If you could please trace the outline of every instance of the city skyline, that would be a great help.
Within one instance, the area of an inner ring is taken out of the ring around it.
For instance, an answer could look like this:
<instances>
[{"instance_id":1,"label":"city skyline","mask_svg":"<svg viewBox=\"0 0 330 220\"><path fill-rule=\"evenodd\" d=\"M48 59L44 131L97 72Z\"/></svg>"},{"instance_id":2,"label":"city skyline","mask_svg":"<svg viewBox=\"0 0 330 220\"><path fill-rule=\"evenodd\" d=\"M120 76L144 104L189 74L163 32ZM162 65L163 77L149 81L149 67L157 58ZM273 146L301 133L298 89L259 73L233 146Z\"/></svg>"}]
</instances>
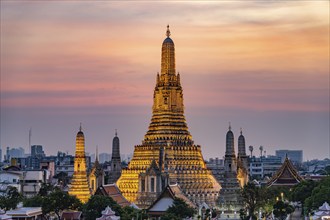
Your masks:
<instances>
[{"instance_id":1,"label":"city skyline","mask_svg":"<svg viewBox=\"0 0 330 220\"><path fill-rule=\"evenodd\" d=\"M255 147L254 155L258 155L258 149L261 144L268 154L274 154L277 149L304 150L304 160L329 158L329 11L329 1L302 2L270 1L228 2L137 2L133 4L129 2L19 2L1 1L1 132L0 145L4 153L6 147L23 147L28 152L29 128L33 129L31 145L42 144L46 154L55 154L58 150L74 154L75 136L81 121L86 140L86 151L93 153L98 144L100 152L111 152L113 137L117 128L122 154L133 153L134 145L141 143L150 123L153 90L160 67L160 46L165 37L166 25L170 25L173 40L176 47L176 69L181 74L186 120L194 141L201 146L204 159L224 156L225 146L225 137L230 121L235 137L235 146L237 154L237 140L241 127L247 144Z\"/></svg>"}]
</instances>

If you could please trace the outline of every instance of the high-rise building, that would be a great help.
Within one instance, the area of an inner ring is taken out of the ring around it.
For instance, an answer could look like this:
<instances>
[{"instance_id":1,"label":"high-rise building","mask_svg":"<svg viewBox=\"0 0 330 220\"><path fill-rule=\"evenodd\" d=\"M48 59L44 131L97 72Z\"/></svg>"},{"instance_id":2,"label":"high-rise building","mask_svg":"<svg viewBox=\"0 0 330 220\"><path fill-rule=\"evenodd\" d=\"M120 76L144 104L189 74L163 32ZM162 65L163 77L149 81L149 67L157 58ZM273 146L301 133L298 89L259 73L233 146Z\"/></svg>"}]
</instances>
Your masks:
<instances>
[{"instance_id":1,"label":"high-rise building","mask_svg":"<svg viewBox=\"0 0 330 220\"><path fill-rule=\"evenodd\" d=\"M6 156L6 158L9 162L11 158L14 158L25 157L25 150L21 147L15 148L11 148L7 147Z\"/></svg>"},{"instance_id":2,"label":"high-rise building","mask_svg":"<svg viewBox=\"0 0 330 220\"><path fill-rule=\"evenodd\" d=\"M87 202L91 194L90 191L87 178L86 166L85 145L85 141L84 134L82 131L81 125L78 134L77 132L76 141L76 149L74 163L74 172L71 184L71 186L69 189L69 194L75 196L84 203Z\"/></svg>"},{"instance_id":3,"label":"high-rise building","mask_svg":"<svg viewBox=\"0 0 330 220\"><path fill-rule=\"evenodd\" d=\"M106 162L111 161L111 155L107 153L100 153L99 156L99 162L102 164Z\"/></svg>"},{"instance_id":4,"label":"high-rise building","mask_svg":"<svg viewBox=\"0 0 330 220\"><path fill-rule=\"evenodd\" d=\"M109 184L115 183L119 178L121 174L122 170L120 152L120 145L119 138L116 130L115 135L114 139L113 137L112 148L112 155L110 165L110 169L108 181Z\"/></svg>"},{"instance_id":5,"label":"high-rise building","mask_svg":"<svg viewBox=\"0 0 330 220\"><path fill-rule=\"evenodd\" d=\"M303 151L301 150L276 150L275 152L276 156L281 157L282 162L284 162L287 156L294 164L301 164L303 161Z\"/></svg>"},{"instance_id":6,"label":"high-rise building","mask_svg":"<svg viewBox=\"0 0 330 220\"><path fill-rule=\"evenodd\" d=\"M43 150L43 146L41 145L32 145L31 148L31 155L32 157L36 156L45 157L45 154Z\"/></svg>"},{"instance_id":7,"label":"high-rise building","mask_svg":"<svg viewBox=\"0 0 330 220\"><path fill-rule=\"evenodd\" d=\"M203 158L200 145L195 145L187 126L184 114L183 93L180 78L180 74L176 73L175 64L175 48L173 40L170 37L170 31L168 26L165 39L163 42L161 52L161 73L156 75L156 85L154 91L151 123L147 132L141 145L135 146L133 156L127 168L122 170L122 174L117 183L123 195L130 201L139 205L138 195L144 195L153 194L158 190L163 190L156 185L166 180L158 178L168 178L168 184L177 183L183 192L193 203L198 204L206 203L210 206L214 206L219 195L220 185L207 168ZM144 172L148 177L144 183L145 178L139 178ZM150 172L150 170L159 170L160 174ZM148 202L152 202L153 198L152 196Z\"/></svg>"}]
</instances>

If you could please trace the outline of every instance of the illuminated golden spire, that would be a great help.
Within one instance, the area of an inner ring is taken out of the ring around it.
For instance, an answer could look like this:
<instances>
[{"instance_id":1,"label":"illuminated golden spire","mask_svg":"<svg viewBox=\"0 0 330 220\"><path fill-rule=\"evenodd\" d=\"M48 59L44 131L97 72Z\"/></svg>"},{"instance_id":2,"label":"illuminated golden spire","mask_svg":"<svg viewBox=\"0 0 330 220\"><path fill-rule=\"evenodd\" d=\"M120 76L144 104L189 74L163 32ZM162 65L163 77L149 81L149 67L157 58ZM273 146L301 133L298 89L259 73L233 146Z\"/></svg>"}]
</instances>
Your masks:
<instances>
[{"instance_id":1,"label":"illuminated golden spire","mask_svg":"<svg viewBox=\"0 0 330 220\"><path fill-rule=\"evenodd\" d=\"M139 183L139 176L146 172L150 167L152 163L157 163L161 170L168 174L170 183L177 183L187 196L193 201L200 204L205 202L211 206L215 206L215 202L218 197L220 186L207 168L202 155L200 145L195 145L189 132L184 115L183 92L180 81L180 75L175 73L175 51L174 44L170 36L169 26L167 26L166 37L162 44L161 65L161 74L157 74L156 79L156 85L154 91L152 113L151 121L147 132L141 145L135 146L133 157L127 168L122 170L121 176L116 183L124 196L130 201L146 207L151 202L153 197L149 197L148 192L141 191L142 183ZM146 204L143 197L138 197L143 194L147 195L149 201ZM159 158L156 162L155 158Z\"/></svg>"},{"instance_id":2,"label":"illuminated golden spire","mask_svg":"<svg viewBox=\"0 0 330 220\"><path fill-rule=\"evenodd\" d=\"M184 114L183 93L180 81L180 75L175 73L175 59L174 44L170 36L169 26L167 26L166 38L162 45L162 50L161 75L157 75L156 86L154 91L153 114L149 128L149 129L144 139L144 143L155 144L166 144L166 142L174 142L184 144L192 144L192 138L188 130Z\"/></svg>"},{"instance_id":3,"label":"illuminated golden spire","mask_svg":"<svg viewBox=\"0 0 330 220\"><path fill-rule=\"evenodd\" d=\"M167 30L166 34L167 38L163 41L162 47L161 66L161 75L175 75L175 50L174 43L170 37L169 37L171 34L169 28L169 26L167 26ZM169 80L168 76L167 78L162 78L168 80Z\"/></svg>"},{"instance_id":4,"label":"illuminated golden spire","mask_svg":"<svg viewBox=\"0 0 330 220\"><path fill-rule=\"evenodd\" d=\"M76 140L76 149L74 163L74 172L72 180L70 189L69 190L69 194L75 196L79 199L84 203L87 202L90 196L90 192L87 179L86 165L85 148L85 140L83 131L80 123L79 132L77 133Z\"/></svg>"}]
</instances>

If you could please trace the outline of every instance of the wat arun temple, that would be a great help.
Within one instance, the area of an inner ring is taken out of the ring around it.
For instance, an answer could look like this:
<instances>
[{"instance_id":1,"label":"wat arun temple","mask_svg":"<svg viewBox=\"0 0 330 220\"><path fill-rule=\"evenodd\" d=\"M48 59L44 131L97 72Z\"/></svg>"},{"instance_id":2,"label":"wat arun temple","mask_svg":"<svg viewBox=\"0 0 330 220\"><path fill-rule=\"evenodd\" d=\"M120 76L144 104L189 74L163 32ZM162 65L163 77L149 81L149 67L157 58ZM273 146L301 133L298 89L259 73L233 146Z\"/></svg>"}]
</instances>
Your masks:
<instances>
[{"instance_id":1,"label":"wat arun temple","mask_svg":"<svg viewBox=\"0 0 330 220\"><path fill-rule=\"evenodd\" d=\"M161 73L156 75L156 83L153 98L152 116L149 128L141 144L134 147L134 154L127 168L122 170L122 174L116 183L125 198L141 207L148 207L159 195L164 188L169 184L177 184L185 196L194 203L199 205L206 204L212 207L216 206L221 188L218 182L207 167L203 159L201 146L195 144L191 135L188 129L184 114L183 91L180 80L180 74L176 73L175 62L175 48L173 40L170 37L171 34L168 25L165 39L162 44L161 57Z\"/></svg>"}]
</instances>

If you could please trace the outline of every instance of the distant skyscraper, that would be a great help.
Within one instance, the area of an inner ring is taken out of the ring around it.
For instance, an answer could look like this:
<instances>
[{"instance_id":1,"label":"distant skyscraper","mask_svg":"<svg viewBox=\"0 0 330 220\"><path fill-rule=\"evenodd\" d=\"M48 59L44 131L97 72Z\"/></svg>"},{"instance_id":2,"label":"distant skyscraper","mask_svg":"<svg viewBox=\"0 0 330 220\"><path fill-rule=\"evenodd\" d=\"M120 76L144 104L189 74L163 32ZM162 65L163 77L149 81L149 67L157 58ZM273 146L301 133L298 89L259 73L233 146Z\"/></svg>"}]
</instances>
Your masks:
<instances>
[{"instance_id":1,"label":"distant skyscraper","mask_svg":"<svg viewBox=\"0 0 330 220\"><path fill-rule=\"evenodd\" d=\"M31 148L31 155L32 157L37 156L39 156L44 157L45 155L44 151L43 150L43 146L41 145L32 145Z\"/></svg>"},{"instance_id":2,"label":"distant skyscraper","mask_svg":"<svg viewBox=\"0 0 330 220\"><path fill-rule=\"evenodd\" d=\"M184 114L183 91L180 79L180 74L176 72L175 65L175 48L173 40L170 37L171 34L168 26L165 39L162 44L161 53L161 73L156 75L156 85L154 91L151 123L147 132L141 145L135 146L133 157L128 165L127 169L123 169L121 177L118 179L117 184L124 196L131 202L137 203L139 205L154 202L151 196L149 201L138 201L138 194L152 194L156 192L158 187L157 182L162 175L148 171L153 170L158 170L167 176L170 184L177 183L185 195L195 204L201 204L206 203L211 207L215 206L219 191L221 187L212 174L207 168L201 152L201 146L195 145L187 126ZM138 181L145 179L140 174L146 173L148 181Z\"/></svg>"},{"instance_id":3,"label":"distant skyscraper","mask_svg":"<svg viewBox=\"0 0 330 220\"><path fill-rule=\"evenodd\" d=\"M76 150L74 162L74 172L72 180L70 189L69 190L69 194L75 196L79 199L84 203L87 202L91 194L90 191L88 184L86 168L85 144L84 132L83 134L82 130L81 125L78 134L77 132L76 141Z\"/></svg>"},{"instance_id":4,"label":"distant skyscraper","mask_svg":"<svg viewBox=\"0 0 330 220\"><path fill-rule=\"evenodd\" d=\"M112 152L111 165L111 169L109 175L108 183L115 183L119 178L121 174L122 170L121 164L120 149L120 145L119 138L117 135L117 130L115 133L115 137L113 138L112 147Z\"/></svg>"},{"instance_id":5,"label":"distant skyscraper","mask_svg":"<svg viewBox=\"0 0 330 220\"><path fill-rule=\"evenodd\" d=\"M25 157L25 151L22 147L16 148L11 148L7 147L7 151L6 154L7 160L11 160L9 159L14 158Z\"/></svg>"},{"instance_id":6,"label":"distant skyscraper","mask_svg":"<svg viewBox=\"0 0 330 220\"><path fill-rule=\"evenodd\" d=\"M101 164L106 162L110 162L111 160L111 155L107 153L100 153L99 156L99 161Z\"/></svg>"},{"instance_id":7,"label":"distant skyscraper","mask_svg":"<svg viewBox=\"0 0 330 220\"><path fill-rule=\"evenodd\" d=\"M286 156L295 164L301 164L303 161L303 151L301 150L276 150L275 154L277 155L275 156L281 157L282 162L284 162L286 158Z\"/></svg>"}]
</instances>

